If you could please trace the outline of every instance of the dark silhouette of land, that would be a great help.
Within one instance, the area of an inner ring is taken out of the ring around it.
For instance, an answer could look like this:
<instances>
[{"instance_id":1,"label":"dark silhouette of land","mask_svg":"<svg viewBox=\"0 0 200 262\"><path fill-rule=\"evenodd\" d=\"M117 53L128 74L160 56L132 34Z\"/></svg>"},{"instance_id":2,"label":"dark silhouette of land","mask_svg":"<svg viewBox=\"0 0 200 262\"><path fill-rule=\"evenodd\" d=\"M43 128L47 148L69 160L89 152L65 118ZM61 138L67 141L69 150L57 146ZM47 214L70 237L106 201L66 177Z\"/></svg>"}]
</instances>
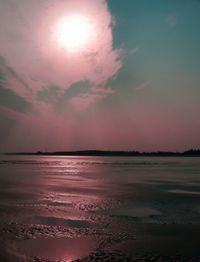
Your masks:
<instances>
[{"instance_id":1,"label":"dark silhouette of land","mask_svg":"<svg viewBox=\"0 0 200 262\"><path fill-rule=\"evenodd\" d=\"M91 150L71 151L66 151L46 152L39 151L37 152L24 152L18 153L20 152L11 153L7 153L5 154L12 155L31 155L52 156L102 156L106 157L113 156L132 157L143 156L170 157L181 157L179 156L186 157L200 157L200 149L191 149L193 150L189 150L182 152L169 152L165 151L149 152L129 151L119 151L99 150Z\"/></svg>"}]
</instances>

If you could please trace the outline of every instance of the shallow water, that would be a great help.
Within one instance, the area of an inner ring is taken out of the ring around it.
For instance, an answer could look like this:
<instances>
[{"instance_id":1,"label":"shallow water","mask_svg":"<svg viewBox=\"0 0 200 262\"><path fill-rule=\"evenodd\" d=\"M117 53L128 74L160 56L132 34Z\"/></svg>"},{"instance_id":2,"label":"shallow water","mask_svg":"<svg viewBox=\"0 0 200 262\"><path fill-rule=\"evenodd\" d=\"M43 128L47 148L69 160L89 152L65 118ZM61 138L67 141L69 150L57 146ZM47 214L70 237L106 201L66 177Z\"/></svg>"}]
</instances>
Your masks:
<instances>
[{"instance_id":1,"label":"shallow water","mask_svg":"<svg viewBox=\"0 0 200 262\"><path fill-rule=\"evenodd\" d=\"M134 157L61 157L29 156L0 156L0 246L0 257L7 261L65 261L80 259L87 261L112 259L123 261L128 254L130 259L142 258L147 260L151 256L159 259L163 256L181 256L185 257L189 254L194 259L199 259L196 231L200 228L200 158ZM186 244L182 242L188 237L193 244L182 250L181 248ZM179 243L180 248L179 255L174 251L173 243ZM167 233L175 227L177 233L169 237ZM126 251L131 249L131 255Z\"/></svg>"},{"instance_id":2,"label":"shallow water","mask_svg":"<svg viewBox=\"0 0 200 262\"><path fill-rule=\"evenodd\" d=\"M84 237L80 238L56 238L58 239L52 238L36 239L26 240L19 242L15 245L15 248L22 253L24 253L29 256L35 256L36 254L39 256L58 261L59 260L72 261L80 257L83 257L88 255L92 252L95 247L95 240L91 238Z\"/></svg>"}]
</instances>

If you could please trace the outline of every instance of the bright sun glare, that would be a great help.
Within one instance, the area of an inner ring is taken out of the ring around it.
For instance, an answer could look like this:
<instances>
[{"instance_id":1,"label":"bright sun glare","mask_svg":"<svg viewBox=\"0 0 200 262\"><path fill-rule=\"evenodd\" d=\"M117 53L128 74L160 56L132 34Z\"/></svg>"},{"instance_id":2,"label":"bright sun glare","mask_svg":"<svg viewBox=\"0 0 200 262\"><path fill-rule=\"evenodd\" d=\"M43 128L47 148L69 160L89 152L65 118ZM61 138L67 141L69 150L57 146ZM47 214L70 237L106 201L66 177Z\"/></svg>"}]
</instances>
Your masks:
<instances>
[{"instance_id":1,"label":"bright sun glare","mask_svg":"<svg viewBox=\"0 0 200 262\"><path fill-rule=\"evenodd\" d=\"M55 29L55 35L56 41L59 47L65 49L71 53L78 52L82 51L87 49L87 47L92 39L94 32L94 30L91 22L86 16L78 15L70 15L65 17L64 17L57 22Z\"/></svg>"}]
</instances>

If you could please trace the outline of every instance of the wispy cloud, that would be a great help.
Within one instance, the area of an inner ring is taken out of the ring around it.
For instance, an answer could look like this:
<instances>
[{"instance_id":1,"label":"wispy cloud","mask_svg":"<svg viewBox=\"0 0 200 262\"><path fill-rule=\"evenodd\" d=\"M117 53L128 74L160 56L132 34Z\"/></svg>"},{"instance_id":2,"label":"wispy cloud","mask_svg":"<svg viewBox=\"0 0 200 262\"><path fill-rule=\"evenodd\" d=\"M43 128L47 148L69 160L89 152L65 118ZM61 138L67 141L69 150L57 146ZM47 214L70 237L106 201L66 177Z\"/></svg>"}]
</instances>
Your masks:
<instances>
[{"instance_id":1,"label":"wispy cloud","mask_svg":"<svg viewBox=\"0 0 200 262\"><path fill-rule=\"evenodd\" d=\"M106 87L100 86L92 86L90 90L88 92L82 93L81 93L75 97L73 97L70 99L70 103L79 111L85 110L86 109L90 106L96 102L109 95L111 95L115 93L116 92L112 89Z\"/></svg>"},{"instance_id":2,"label":"wispy cloud","mask_svg":"<svg viewBox=\"0 0 200 262\"><path fill-rule=\"evenodd\" d=\"M141 48L137 47L132 49L131 49L129 53L129 55L133 55L141 50L139 49Z\"/></svg>"},{"instance_id":3,"label":"wispy cloud","mask_svg":"<svg viewBox=\"0 0 200 262\"><path fill-rule=\"evenodd\" d=\"M135 90L140 91L145 89L151 84L149 83L151 82L147 81L143 83L134 88Z\"/></svg>"},{"instance_id":4,"label":"wispy cloud","mask_svg":"<svg viewBox=\"0 0 200 262\"><path fill-rule=\"evenodd\" d=\"M170 28L174 28L177 24L178 23L178 19L177 15L172 14L168 16L167 15L166 22Z\"/></svg>"}]
</instances>

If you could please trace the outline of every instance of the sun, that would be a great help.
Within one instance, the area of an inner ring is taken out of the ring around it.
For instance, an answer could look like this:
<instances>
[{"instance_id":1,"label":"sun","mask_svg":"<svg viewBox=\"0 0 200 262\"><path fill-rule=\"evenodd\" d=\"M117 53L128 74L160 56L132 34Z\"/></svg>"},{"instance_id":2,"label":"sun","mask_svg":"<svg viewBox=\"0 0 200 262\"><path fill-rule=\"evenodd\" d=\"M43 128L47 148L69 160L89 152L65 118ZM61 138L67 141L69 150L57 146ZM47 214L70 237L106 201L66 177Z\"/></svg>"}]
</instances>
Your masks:
<instances>
[{"instance_id":1,"label":"sun","mask_svg":"<svg viewBox=\"0 0 200 262\"><path fill-rule=\"evenodd\" d=\"M62 48L71 53L83 51L87 49L92 41L95 32L92 23L89 19L88 17L81 15L70 15L68 16L62 17L57 23L55 27L54 34L57 44L60 48Z\"/></svg>"}]
</instances>

